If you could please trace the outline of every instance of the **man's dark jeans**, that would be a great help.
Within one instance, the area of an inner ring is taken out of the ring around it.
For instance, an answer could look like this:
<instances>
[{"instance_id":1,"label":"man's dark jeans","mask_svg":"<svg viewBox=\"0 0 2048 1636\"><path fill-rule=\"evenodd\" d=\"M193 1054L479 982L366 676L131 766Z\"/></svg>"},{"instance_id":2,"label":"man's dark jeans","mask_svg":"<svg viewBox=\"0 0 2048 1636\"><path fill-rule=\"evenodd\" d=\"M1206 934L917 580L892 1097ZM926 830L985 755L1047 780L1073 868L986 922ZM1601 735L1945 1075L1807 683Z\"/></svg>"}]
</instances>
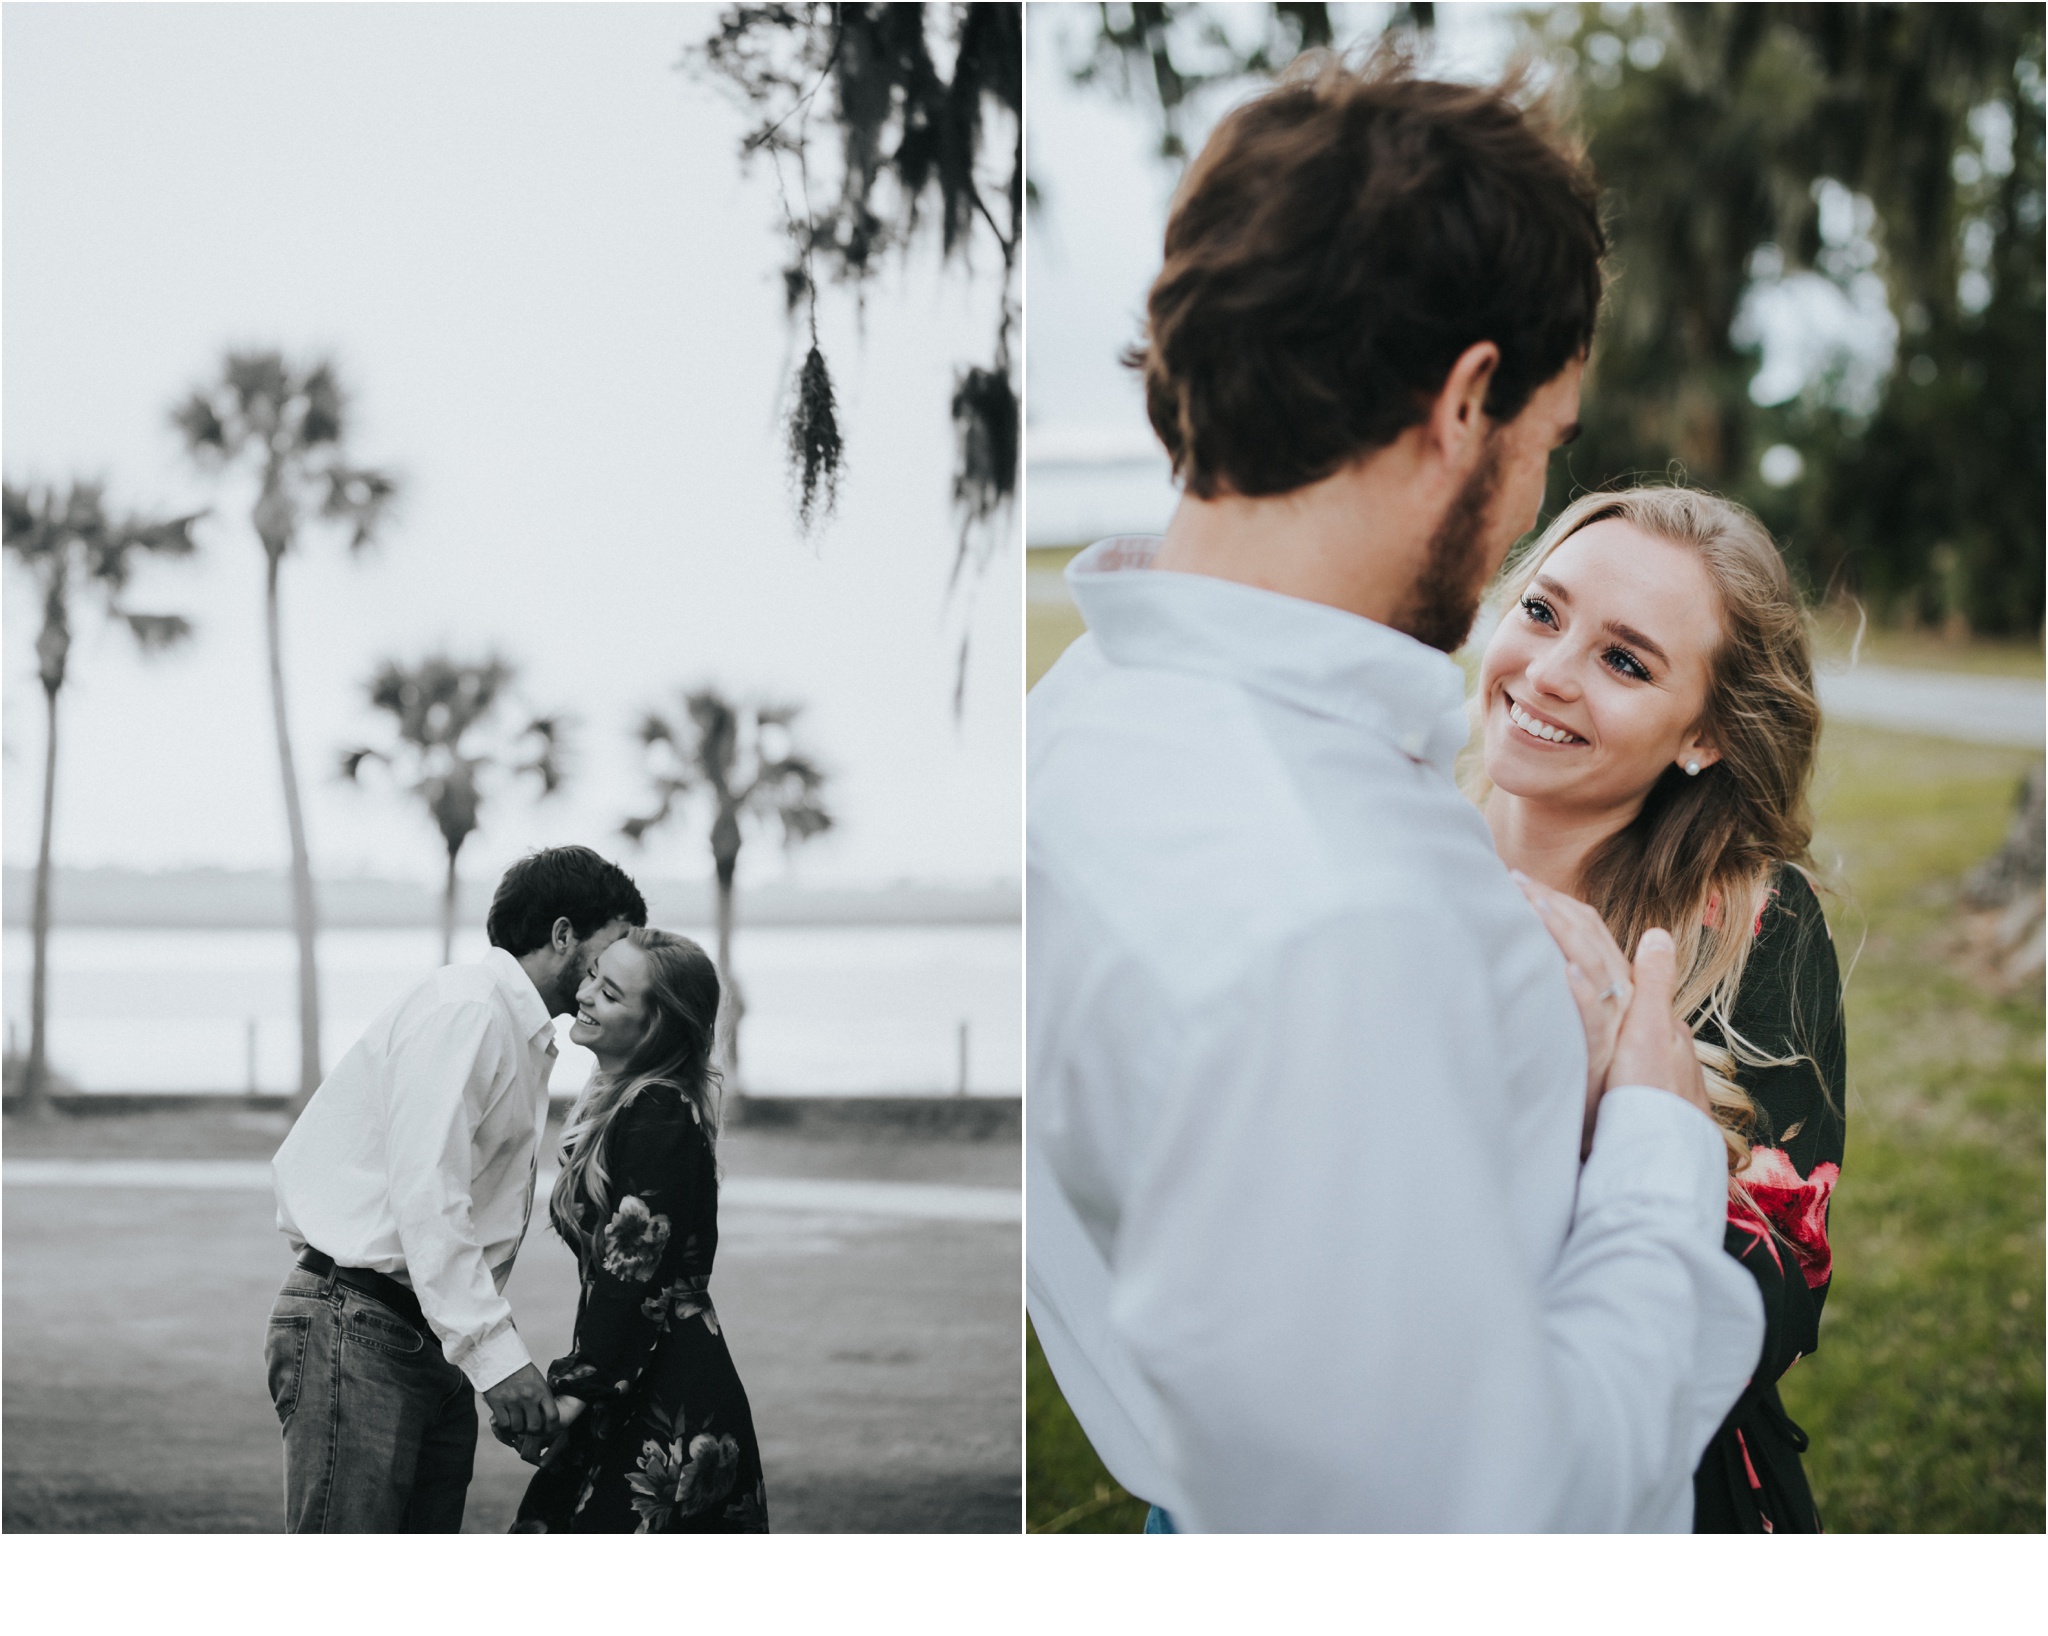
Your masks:
<instances>
[{"instance_id":1,"label":"man's dark jeans","mask_svg":"<svg viewBox=\"0 0 2048 1636\"><path fill-rule=\"evenodd\" d=\"M295 1267L283 1285L269 1322L266 1355L270 1391L283 1429L286 1530L293 1532L459 1532L474 1460L478 1420L473 1389L461 1372L445 1361L439 1343L382 1303L334 1279Z\"/></svg>"}]
</instances>

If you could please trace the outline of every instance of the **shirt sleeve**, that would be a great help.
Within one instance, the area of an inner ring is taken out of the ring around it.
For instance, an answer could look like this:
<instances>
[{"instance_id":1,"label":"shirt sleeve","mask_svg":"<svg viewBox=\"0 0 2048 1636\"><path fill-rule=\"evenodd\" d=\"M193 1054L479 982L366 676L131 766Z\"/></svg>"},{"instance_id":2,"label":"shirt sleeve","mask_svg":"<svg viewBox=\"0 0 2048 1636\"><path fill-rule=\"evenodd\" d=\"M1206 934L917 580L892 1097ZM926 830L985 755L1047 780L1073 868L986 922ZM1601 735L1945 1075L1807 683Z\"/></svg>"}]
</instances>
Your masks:
<instances>
[{"instance_id":1,"label":"shirt sleeve","mask_svg":"<svg viewBox=\"0 0 2048 1636\"><path fill-rule=\"evenodd\" d=\"M1627 1087L1605 1098L1565 1248L1557 1256L1520 1241L1509 1206L1513 1162L1496 1021L1461 930L1423 904L1334 915L1253 964L1253 974L1202 1011L1171 1080L1177 1097L1146 1136L1113 1242L1110 1322L1162 1408L1154 1436L1188 1526L1200 1529L1511 1530L1689 1526L1691 1469L1756 1358L1755 1288L1721 1250L1725 1167L1720 1136L1706 1116L1665 1092Z\"/></svg>"},{"instance_id":2,"label":"shirt sleeve","mask_svg":"<svg viewBox=\"0 0 2048 1636\"><path fill-rule=\"evenodd\" d=\"M390 1199L409 1281L446 1357L483 1392L532 1362L514 1326L509 1303L499 1294L472 1221L473 1142L481 1118L513 1078L514 1066L490 1004L478 1001L439 1006L393 1045L389 1060L386 1165Z\"/></svg>"},{"instance_id":3,"label":"shirt sleeve","mask_svg":"<svg viewBox=\"0 0 2048 1636\"><path fill-rule=\"evenodd\" d=\"M550 1389L592 1401L628 1397L652 1357L663 1333L677 1323L700 1322L717 1329L707 1290L714 1243L707 1243L700 1223L716 1216L705 1195L715 1187L708 1145L693 1112L671 1088L654 1085L618 1116L606 1142L611 1202L590 1264L583 1268L584 1291L571 1352L549 1366Z\"/></svg>"}]
</instances>

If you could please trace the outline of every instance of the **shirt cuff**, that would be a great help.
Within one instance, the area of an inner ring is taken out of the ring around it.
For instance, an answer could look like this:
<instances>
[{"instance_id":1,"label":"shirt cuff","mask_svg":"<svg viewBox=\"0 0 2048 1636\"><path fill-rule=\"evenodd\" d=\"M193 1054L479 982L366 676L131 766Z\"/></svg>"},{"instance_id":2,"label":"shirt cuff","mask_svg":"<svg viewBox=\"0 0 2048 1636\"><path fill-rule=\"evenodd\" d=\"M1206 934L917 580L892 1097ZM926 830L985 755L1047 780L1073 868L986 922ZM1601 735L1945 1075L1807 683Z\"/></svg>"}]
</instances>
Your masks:
<instances>
[{"instance_id":1,"label":"shirt cuff","mask_svg":"<svg viewBox=\"0 0 2048 1636\"><path fill-rule=\"evenodd\" d=\"M1717 1244L1724 1229L1728 1185L1727 1148L1718 1126L1706 1113L1669 1091L1637 1084L1609 1088L1600 1103L1591 1153L1581 1172L1578 1214L1603 1203L1624 1200L1653 1201L1691 1213Z\"/></svg>"},{"instance_id":2,"label":"shirt cuff","mask_svg":"<svg viewBox=\"0 0 2048 1636\"><path fill-rule=\"evenodd\" d=\"M458 1365L477 1391L484 1392L499 1384L530 1364L532 1359L515 1327L508 1322L505 1327L478 1344Z\"/></svg>"}]
</instances>

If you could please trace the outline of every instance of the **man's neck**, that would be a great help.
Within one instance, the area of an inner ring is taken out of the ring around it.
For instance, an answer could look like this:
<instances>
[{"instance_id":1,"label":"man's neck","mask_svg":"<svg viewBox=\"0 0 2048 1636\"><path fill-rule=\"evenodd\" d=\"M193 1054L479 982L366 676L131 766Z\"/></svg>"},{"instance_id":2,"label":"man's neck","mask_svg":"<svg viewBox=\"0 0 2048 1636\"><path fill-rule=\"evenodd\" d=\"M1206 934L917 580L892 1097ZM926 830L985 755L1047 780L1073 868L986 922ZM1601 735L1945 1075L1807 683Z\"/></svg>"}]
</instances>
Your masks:
<instances>
[{"instance_id":1,"label":"man's neck","mask_svg":"<svg viewBox=\"0 0 2048 1636\"><path fill-rule=\"evenodd\" d=\"M1641 805L1640 801L1624 809L1606 808L1593 809L1562 807L1532 802L1495 787L1488 794L1484 812L1501 862L1546 886L1575 897L1580 895L1584 866L1595 850L1633 820Z\"/></svg>"},{"instance_id":2,"label":"man's neck","mask_svg":"<svg viewBox=\"0 0 2048 1636\"><path fill-rule=\"evenodd\" d=\"M515 958L548 1010L550 1017L564 1014L572 1008L561 1003L554 990L560 974L560 966L549 946L544 946Z\"/></svg>"},{"instance_id":3,"label":"man's neck","mask_svg":"<svg viewBox=\"0 0 2048 1636\"><path fill-rule=\"evenodd\" d=\"M1252 498L1229 494L1206 500L1184 495L1153 564L1154 568L1208 575L1335 607L1382 624L1393 624L1420 568L1447 501L1425 472L1417 440L1406 436L1320 481L1285 494Z\"/></svg>"}]
</instances>

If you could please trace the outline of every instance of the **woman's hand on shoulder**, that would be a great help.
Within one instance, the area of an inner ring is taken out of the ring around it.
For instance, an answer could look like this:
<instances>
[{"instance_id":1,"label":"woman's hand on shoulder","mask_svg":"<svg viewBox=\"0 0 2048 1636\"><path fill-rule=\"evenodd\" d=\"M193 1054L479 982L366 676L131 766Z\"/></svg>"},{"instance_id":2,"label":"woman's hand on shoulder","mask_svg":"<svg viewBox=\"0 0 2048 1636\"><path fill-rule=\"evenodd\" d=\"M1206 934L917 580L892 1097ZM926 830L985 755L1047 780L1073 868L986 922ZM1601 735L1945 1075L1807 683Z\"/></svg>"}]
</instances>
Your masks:
<instances>
[{"instance_id":1,"label":"woman's hand on shoulder","mask_svg":"<svg viewBox=\"0 0 2048 1636\"><path fill-rule=\"evenodd\" d=\"M1568 982L1579 1013L1586 1044L1587 1069L1582 1154L1589 1148L1599 1100L1608 1082L1608 1072L1633 991L1631 967L1596 910L1517 871L1513 876L1565 957Z\"/></svg>"},{"instance_id":2,"label":"woman's hand on shoulder","mask_svg":"<svg viewBox=\"0 0 2048 1636\"><path fill-rule=\"evenodd\" d=\"M1608 1071L1608 1085L1631 1084L1664 1089L1692 1104L1710 1119L1714 1117L1691 1030L1674 1016L1676 985L1675 949L1668 931L1652 928L1641 936L1634 965L1634 996L1622 1024Z\"/></svg>"}]
</instances>

